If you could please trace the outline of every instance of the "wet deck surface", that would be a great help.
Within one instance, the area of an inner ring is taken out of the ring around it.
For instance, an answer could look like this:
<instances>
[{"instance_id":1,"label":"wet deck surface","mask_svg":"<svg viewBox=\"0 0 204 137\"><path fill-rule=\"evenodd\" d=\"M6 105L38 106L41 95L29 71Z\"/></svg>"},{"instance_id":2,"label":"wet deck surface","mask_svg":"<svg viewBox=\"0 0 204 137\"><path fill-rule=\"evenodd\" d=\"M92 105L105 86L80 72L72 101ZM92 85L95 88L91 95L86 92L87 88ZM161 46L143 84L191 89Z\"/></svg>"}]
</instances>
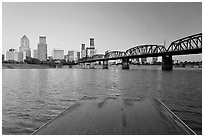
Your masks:
<instances>
[{"instance_id":1,"label":"wet deck surface","mask_svg":"<svg viewBox=\"0 0 204 137\"><path fill-rule=\"evenodd\" d=\"M85 97L66 110L57 117L34 133L34 134L49 135L126 135L130 134L141 135L176 135L183 134L181 135L190 134L194 133L187 127L173 114L165 107L163 106L161 102L155 99L145 98L133 98L111 97Z\"/></svg>"}]
</instances>

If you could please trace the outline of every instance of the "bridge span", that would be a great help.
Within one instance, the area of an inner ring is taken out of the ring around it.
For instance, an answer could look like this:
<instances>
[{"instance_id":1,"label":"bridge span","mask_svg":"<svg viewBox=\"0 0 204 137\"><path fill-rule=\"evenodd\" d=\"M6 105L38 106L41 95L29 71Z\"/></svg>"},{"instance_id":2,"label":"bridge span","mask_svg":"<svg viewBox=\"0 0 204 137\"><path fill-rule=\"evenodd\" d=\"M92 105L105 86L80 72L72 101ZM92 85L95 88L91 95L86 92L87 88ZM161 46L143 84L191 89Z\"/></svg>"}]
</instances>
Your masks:
<instances>
[{"instance_id":1,"label":"bridge span","mask_svg":"<svg viewBox=\"0 0 204 137\"><path fill-rule=\"evenodd\" d=\"M125 51L110 51L104 54L97 54L91 57L87 57L79 59L78 63L89 63L98 61L102 61L103 62L102 67L104 69L108 69L108 61L111 60L116 60L121 59L122 61L122 69L129 69L129 59L139 58L150 57L157 57L161 56L162 58L162 70L172 70L173 68L173 63L172 56L177 55L197 54L203 53L202 52L202 33L200 33L189 36L173 41L166 49L164 45L139 45L131 48Z\"/></svg>"}]
</instances>

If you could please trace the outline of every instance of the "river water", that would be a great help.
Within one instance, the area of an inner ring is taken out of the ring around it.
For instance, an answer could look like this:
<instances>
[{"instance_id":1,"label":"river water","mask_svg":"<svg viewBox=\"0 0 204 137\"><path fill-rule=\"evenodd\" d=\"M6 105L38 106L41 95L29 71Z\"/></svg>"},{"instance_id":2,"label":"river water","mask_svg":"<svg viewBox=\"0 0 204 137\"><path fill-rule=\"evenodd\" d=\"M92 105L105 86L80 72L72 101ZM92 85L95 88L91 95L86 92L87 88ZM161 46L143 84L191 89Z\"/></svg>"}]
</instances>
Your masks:
<instances>
[{"instance_id":1,"label":"river water","mask_svg":"<svg viewBox=\"0 0 204 137\"><path fill-rule=\"evenodd\" d=\"M132 66L130 70L123 70L118 67L112 67L107 70L99 69L69 69L65 68L59 69L2 69L2 134L30 134L71 105L77 100L85 96L111 96L113 95L129 97L146 97L151 98L155 97L160 99L163 102L178 116L191 128L198 134L202 134L202 69L191 69L193 68L185 69L175 69L172 71L161 71L162 68L152 67Z\"/></svg>"}]
</instances>

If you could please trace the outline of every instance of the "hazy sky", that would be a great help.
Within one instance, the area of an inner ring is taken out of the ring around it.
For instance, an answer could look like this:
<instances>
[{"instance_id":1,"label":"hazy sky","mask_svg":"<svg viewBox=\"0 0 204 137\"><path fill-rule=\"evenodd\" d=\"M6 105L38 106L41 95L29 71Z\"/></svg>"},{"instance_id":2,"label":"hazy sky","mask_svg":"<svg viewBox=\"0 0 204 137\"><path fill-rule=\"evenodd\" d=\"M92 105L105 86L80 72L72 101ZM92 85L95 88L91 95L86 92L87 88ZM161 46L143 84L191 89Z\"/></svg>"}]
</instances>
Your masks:
<instances>
[{"instance_id":1,"label":"hazy sky","mask_svg":"<svg viewBox=\"0 0 204 137\"><path fill-rule=\"evenodd\" d=\"M2 3L2 29L3 27L2 39L3 43L2 48L2 54L10 48L14 48L19 49L20 43L20 39L24 34L30 39L30 46L32 51L37 48L37 44L39 41L39 36L42 35L46 36L48 47L48 55L51 55L53 48L59 48L64 49L67 55L68 50L76 50L80 51L81 43L85 43L89 47L89 38L94 36L96 48L98 53L103 53L107 50L120 50L125 51L132 47L143 44L164 44L164 39L166 42L166 47L173 41L183 37L202 32L202 3L140 3L136 2L132 3L71 3L40 3L26 3L21 2L17 3ZM197 55L177 56L176 59L187 60L194 61L192 60L201 61L201 54Z\"/></svg>"}]
</instances>

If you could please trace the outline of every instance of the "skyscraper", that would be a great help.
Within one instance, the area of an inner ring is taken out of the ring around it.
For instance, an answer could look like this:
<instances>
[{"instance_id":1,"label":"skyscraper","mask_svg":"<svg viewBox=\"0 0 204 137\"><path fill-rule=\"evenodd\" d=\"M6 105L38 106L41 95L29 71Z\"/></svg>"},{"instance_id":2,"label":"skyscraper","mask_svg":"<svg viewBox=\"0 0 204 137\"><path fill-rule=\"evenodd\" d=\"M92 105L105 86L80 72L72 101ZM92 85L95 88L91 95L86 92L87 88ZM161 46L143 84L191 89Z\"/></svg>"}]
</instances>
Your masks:
<instances>
[{"instance_id":1,"label":"skyscraper","mask_svg":"<svg viewBox=\"0 0 204 137\"><path fill-rule=\"evenodd\" d=\"M26 56L29 57L31 57L31 50L29 46L29 40L25 35L21 38L20 43L19 52L26 52ZM24 59L25 59L25 58L24 57Z\"/></svg>"},{"instance_id":2,"label":"skyscraper","mask_svg":"<svg viewBox=\"0 0 204 137\"><path fill-rule=\"evenodd\" d=\"M77 52L77 57L78 59L77 60L81 59L80 58L80 52Z\"/></svg>"},{"instance_id":3,"label":"skyscraper","mask_svg":"<svg viewBox=\"0 0 204 137\"><path fill-rule=\"evenodd\" d=\"M92 57L93 56L95 51L95 47L93 46L95 46L94 42L94 38L90 38L90 57Z\"/></svg>"},{"instance_id":4,"label":"skyscraper","mask_svg":"<svg viewBox=\"0 0 204 137\"><path fill-rule=\"evenodd\" d=\"M41 61L46 61L47 59L47 50L46 37L45 36L41 36L39 37L38 50L37 48L38 54L38 59Z\"/></svg>"},{"instance_id":5,"label":"skyscraper","mask_svg":"<svg viewBox=\"0 0 204 137\"><path fill-rule=\"evenodd\" d=\"M86 53L85 44L82 43L81 46L81 58L82 58L86 57Z\"/></svg>"},{"instance_id":6,"label":"skyscraper","mask_svg":"<svg viewBox=\"0 0 204 137\"><path fill-rule=\"evenodd\" d=\"M71 51L68 51L68 61L72 62L72 61L76 62L78 59L77 51L73 51L75 50Z\"/></svg>"}]
</instances>

